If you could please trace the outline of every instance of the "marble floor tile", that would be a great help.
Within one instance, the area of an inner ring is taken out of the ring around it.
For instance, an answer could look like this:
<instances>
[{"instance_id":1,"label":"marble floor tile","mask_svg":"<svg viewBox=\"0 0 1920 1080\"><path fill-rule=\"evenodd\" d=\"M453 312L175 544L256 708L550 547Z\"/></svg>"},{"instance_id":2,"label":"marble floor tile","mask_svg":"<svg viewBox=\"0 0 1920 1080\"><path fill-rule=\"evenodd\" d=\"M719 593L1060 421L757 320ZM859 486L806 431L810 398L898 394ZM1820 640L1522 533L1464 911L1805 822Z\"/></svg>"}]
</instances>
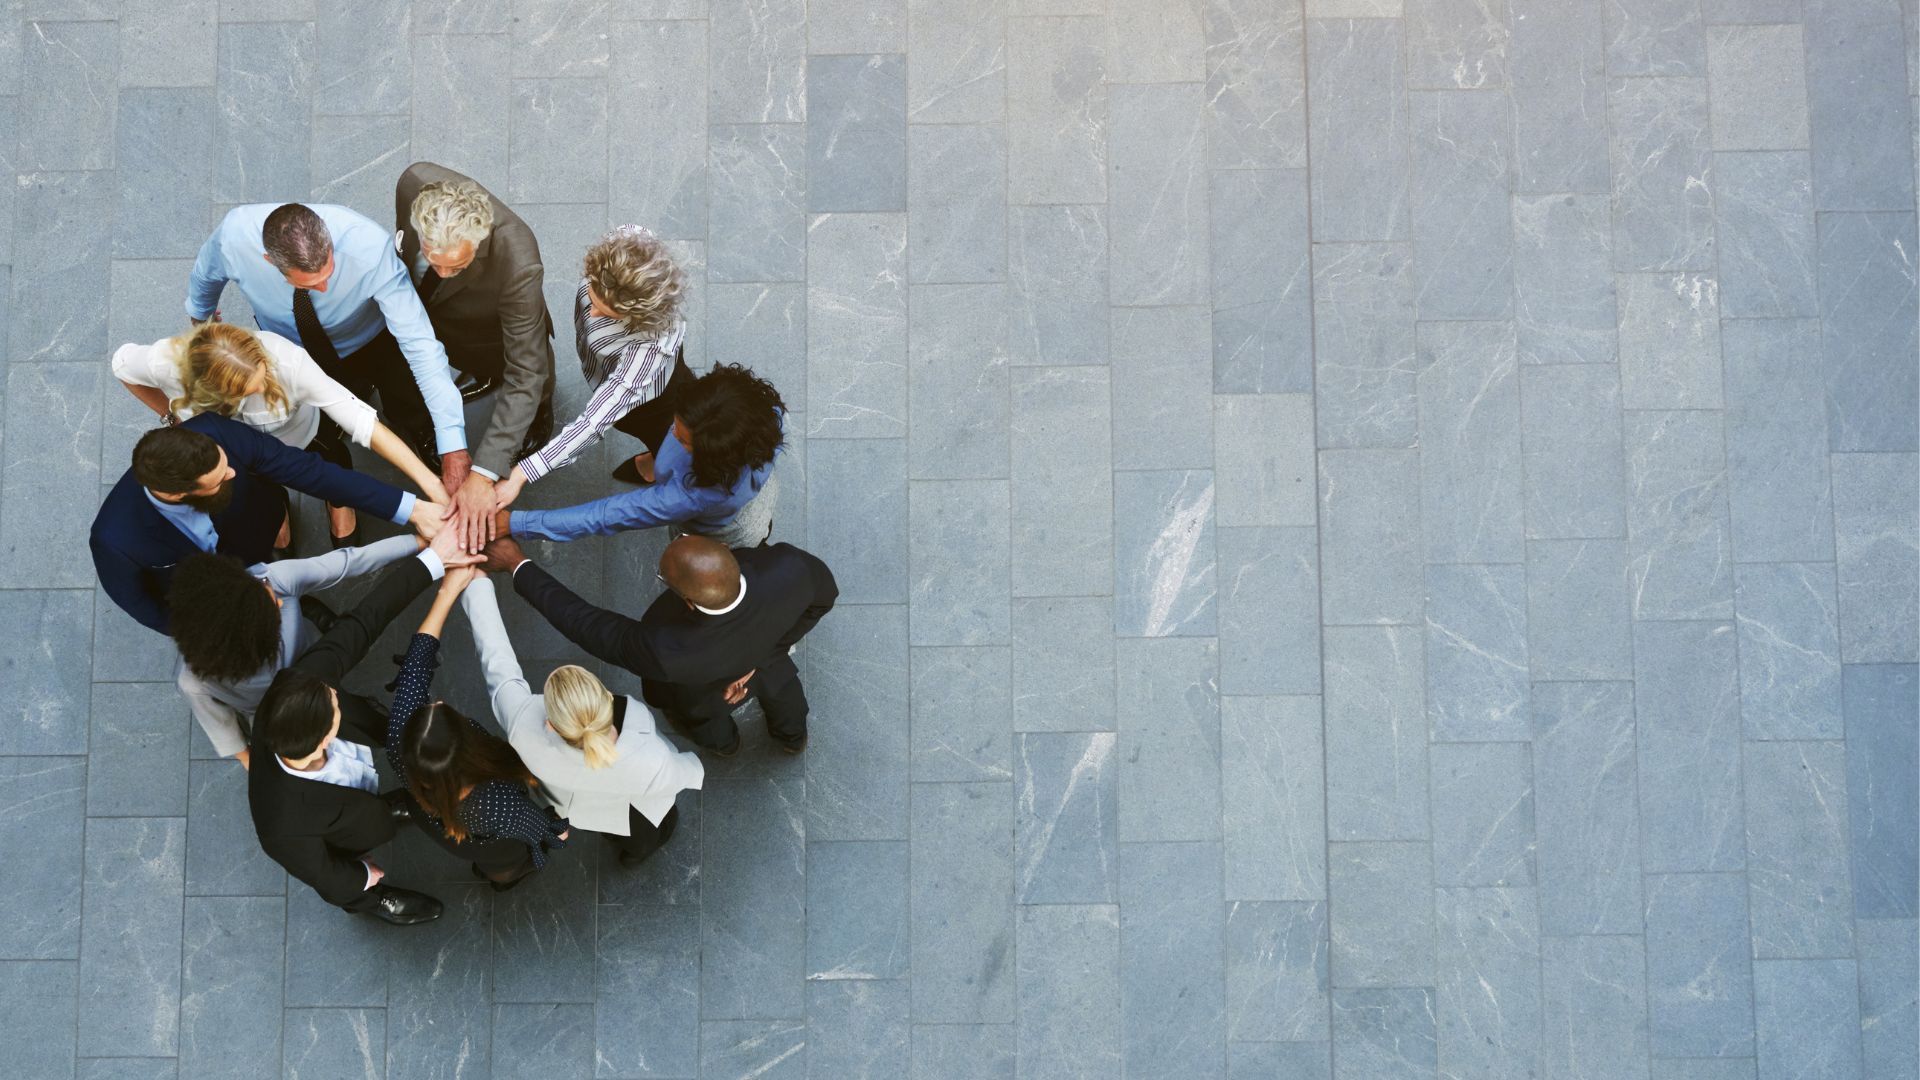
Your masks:
<instances>
[{"instance_id":1,"label":"marble floor tile","mask_svg":"<svg viewBox=\"0 0 1920 1080\"><path fill-rule=\"evenodd\" d=\"M1542 1033L1541 945L1535 891L1528 888L1442 888L1435 891L1439 984L1436 991L1435 1040L1441 1075L1523 1079L1540 1074Z\"/></svg>"}]
</instances>

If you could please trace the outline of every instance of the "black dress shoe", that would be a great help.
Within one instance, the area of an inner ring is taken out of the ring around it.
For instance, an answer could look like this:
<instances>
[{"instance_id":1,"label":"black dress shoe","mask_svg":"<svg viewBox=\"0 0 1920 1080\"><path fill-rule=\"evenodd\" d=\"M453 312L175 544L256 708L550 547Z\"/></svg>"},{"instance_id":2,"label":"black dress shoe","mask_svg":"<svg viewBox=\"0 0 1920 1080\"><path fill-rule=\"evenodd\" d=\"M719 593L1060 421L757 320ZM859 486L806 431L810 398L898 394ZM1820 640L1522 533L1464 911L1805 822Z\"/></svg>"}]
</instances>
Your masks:
<instances>
[{"instance_id":1,"label":"black dress shoe","mask_svg":"<svg viewBox=\"0 0 1920 1080\"><path fill-rule=\"evenodd\" d=\"M491 378L474 376L460 371L454 380L464 402L469 403L494 391L498 385L498 380Z\"/></svg>"},{"instance_id":2,"label":"black dress shoe","mask_svg":"<svg viewBox=\"0 0 1920 1080\"><path fill-rule=\"evenodd\" d=\"M808 736L804 733L796 740L788 740L776 738L774 740L782 749L786 753L790 755L798 755L806 750L808 743Z\"/></svg>"},{"instance_id":3,"label":"black dress shoe","mask_svg":"<svg viewBox=\"0 0 1920 1080\"><path fill-rule=\"evenodd\" d=\"M392 886L375 886L382 892L375 906L363 912L392 925L411 925L426 922L440 917L443 911L443 904L438 899L420 892Z\"/></svg>"},{"instance_id":4,"label":"black dress shoe","mask_svg":"<svg viewBox=\"0 0 1920 1080\"><path fill-rule=\"evenodd\" d=\"M299 598L299 610L306 619L314 624L323 636L330 631L337 621L337 614L317 598L310 595L304 595Z\"/></svg>"},{"instance_id":5,"label":"black dress shoe","mask_svg":"<svg viewBox=\"0 0 1920 1080\"><path fill-rule=\"evenodd\" d=\"M521 884L534 875L538 870L531 868L517 877L504 882L498 881L491 878L480 869L477 864L470 864L471 871L475 877L488 883L493 892L500 893L507 892Z\"/></svg>"},{"instance_id":6,"label":"black dress shoe","mask_svg":"<svg viewBox=\"0 0 1920 1080\"><path fill-rule=\"evenodd\" d=\"M613 479L622 483L638 486L645 485L651 482L641 475L632 458L627 458L611 474Z\"/></svg>"},{"instance_id":7,"label":"black dress shoe","mask_svg":"<svg viewBox=\"0 0 1920 1080\"><path fill-rule=\"evenodd\" d=\"M726 748L706 748L715 756L723 758L731 758L737 755L741 745L741 741L737 734L734 739Z\"/></svg>"},{"instance_id":8,"label":"black dress shoe","mask_svg":"<svg viewBox=\"0 0 1920 1080\"><path fill-rule=\"evenodd\" d=\"M404 789L397 789L380 795L387 804L389 818L397 826L403 825L413 820L412 803Z\"/></svg>"}]
</instances>

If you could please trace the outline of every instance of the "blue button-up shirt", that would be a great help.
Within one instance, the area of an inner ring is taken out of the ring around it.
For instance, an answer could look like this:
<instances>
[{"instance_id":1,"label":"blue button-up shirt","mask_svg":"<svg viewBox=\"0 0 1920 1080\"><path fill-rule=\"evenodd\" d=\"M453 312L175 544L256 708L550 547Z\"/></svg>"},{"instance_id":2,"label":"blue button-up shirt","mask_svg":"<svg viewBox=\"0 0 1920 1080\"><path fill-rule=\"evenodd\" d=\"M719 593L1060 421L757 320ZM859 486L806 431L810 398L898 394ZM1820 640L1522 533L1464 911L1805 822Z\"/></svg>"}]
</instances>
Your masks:
<instances>
[{"instance_id":1,"label":"blue button-up shirt","mask_svg":"<svg viewBox=\"0 0 1920 1080\"><path fill-rule=\"evenodd\" d=\"M216 551L219 537L216 528L209 515L186 504L161 500L150 490L142 488L142 492L157 511L191 540L201 551L210 553ZM412 492L402 492L397 511L391 520L397 525L407 525L418 498Z\"/></svg>"},{"instance_id":2,"label":"blue button-up shirt","mask_svg":"<svg viewBox=\"0 0 1920 1080\"><path fill-rule=\"evenodd\" d=\"M327 226L334 247L334 270L325 290L311 292L316 312L337 352L344 357L363 347L386 328L392 332L408 362L434 424L437 448L443 453L467 448L462 400L452 380L444 348L434 334L423 304L394 248L393 234L355 211L337 205L309 204ZM262 234L264 221L278 204L251 204L231 209L201 249L191 273L185 308L191 318L204 320L213 314L225 283L235 282L254 311L258 325L296 342L301 340L292 311L294 288L279 269L266 260Z\"/></svg>"},{"instance_id":3,"label":"blue button-up shirt","mask_svg":"<svg viewBox=\"0 0 1920 1080\"><path fill-rule=\"evenodd\" d=\"M651 484L572 507L548 510L512 511L509 528L514 534L562 542L586 535L602 535L672 523L688 523L707 529L717 529L732 521L738 511L760 491L771 474L779 458L753 469L742 469L729 489L698 486L691 479L692 454L669 434L655 458L655 479Z\"/></svg>"},{"instance_id":4,"label":"blue button-up shirt","mask_svg":"<svg viewBox=\"0 0 1920 1080\"><path fill-rule=\"evenodd\" d=\"M151 490L143 488L142 492L157 511L185 535L203 552L214 553L218 544L218 533L209 515L184 503L174 503L158 499Z\"/></svg>"}]
</instances>

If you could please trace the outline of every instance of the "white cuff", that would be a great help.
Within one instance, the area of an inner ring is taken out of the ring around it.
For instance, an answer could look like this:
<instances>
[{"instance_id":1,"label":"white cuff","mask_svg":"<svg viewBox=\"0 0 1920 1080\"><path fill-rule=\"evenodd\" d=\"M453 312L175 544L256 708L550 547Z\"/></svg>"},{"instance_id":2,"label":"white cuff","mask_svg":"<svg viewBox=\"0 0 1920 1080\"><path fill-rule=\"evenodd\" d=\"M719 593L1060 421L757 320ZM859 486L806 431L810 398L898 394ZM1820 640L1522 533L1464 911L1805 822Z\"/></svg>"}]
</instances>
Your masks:
<instances>
[{"instance_id":1,"label":"white cuff","mask_svg":"<svg viewBox=\"0 0 1920 1080\"><path fill-rule=\"evenodd\" d=\"M362 860L363 864L367 872L367 880L365 890L371 890L377 882L372 864Z\"/></svg>"},{"instance_id":2,"label":"white cuff","mask_svg":"<svg viewBox=\"0 0 1920 1080\"><path fill-rule=\"evenodd\" d=\"M432 580L437 581L445 575L445 567L441 558L434 550L428 548L421 550L418 554L418 558L428 569Z\"/></svg>"},{"instance_id":3,"label":"white cuff","mask_svg":"<svg viewBox=\"0 0 1920 1080\"><path fill-rule=\"evenodd\" d=\"M500 476L489 470L476 465L470 468L470 472L478 474L496 483L500 480Z\"/></svg>"}]
</instances>

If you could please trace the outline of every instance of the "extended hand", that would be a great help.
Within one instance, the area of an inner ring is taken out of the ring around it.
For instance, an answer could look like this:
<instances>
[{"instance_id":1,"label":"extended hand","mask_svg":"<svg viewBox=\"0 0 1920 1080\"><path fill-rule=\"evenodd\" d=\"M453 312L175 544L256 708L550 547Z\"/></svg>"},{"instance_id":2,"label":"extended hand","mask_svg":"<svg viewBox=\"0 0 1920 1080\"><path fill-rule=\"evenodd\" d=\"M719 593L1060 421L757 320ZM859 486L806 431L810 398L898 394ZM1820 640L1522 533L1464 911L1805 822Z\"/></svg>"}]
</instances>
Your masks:
<instances>
[{"instance_id":1,"label":"extended hand","mask_svg":"<svg viewBox=\"0 0 1920 1080\"><path fill-rule=\"evenodd\" d=\"M485 560L484 569L491 572L511 571L527 558L518 542L508 535L502 535L488 544L483 551Z\"/></svg>"},{"instance_id":2,"label":"extended hand","mask_svg":"<svg viewBox=\"0 0 1920 1080\"><path fill-rule=\"evenodd\" d=\"M457 529L443 528L433 539L429 546L441 560L443 566L449 568L473 565L481 562L481 556L476 552L469 552L462 549Z\"/></svg>"},{"instance_id":3,"label":"extended hand","mask_svg":"<svg viewBox=\"0 0 1920 1080\"><path fill-rule=\"evenodd\" d=\"M469 471L452 498L447 514L461 540L462 547L469 552L476 552L495 537L494 490L495 484L481 473Z\"/></svg>"},{"instance_id":4,"label":"extended hand","mask_svg":"<svg viewBox=\"0 0 1920 1080\"><path fill-rule=\"evenodd\" d=\"M441 478L445 490L450 493L457 491L463 483L471 469L471 453L465 449L445 452L441 456Z\"/></svg>"},{"instance_id":5,"label":"extended hand","mask_svg":"<svg viewBox=\"0 0 1920 1080\"><path fill-rule=\"evenodd\" d=\"M516 464L509 474L493 487L494 509L503 510L512 504L524 488L526 482L525 475Z\"/></svg>"},{"instance_id":6,"label":"extended hand","mask_svg":"<svg viewBox=\"0 0 1920 1080\"><path fill-rule=\"evenodd\" d=\"M726 688L724 699L728 705L736 705L745 700L747 693L748 684L757 672L756 668L742 676Z\"/></svg>"},{"instance_id":7,"label":"extended hand","mask_svg":"<svg viewBox=\"0 0 1920 1080\"><path fill-rule=\"evenodd\" d=\"M466 587L484 573L483 568L477 565L471 564L448 568L440 586L442 593L452 596L464 591Z\"/></svg>"},{"instance_id":8,"label":"extended hand","mask_svg":"<svg viewBox=\"0 0 1920 1080\"><path fill-rule=\"evenodd\" d=\"M430 541L437 537L441 531L446 514L446 508L444 504L432 502L425 499L417 499L409 519L409 524L419 536Z\"/></svg>"}]
</instances>

